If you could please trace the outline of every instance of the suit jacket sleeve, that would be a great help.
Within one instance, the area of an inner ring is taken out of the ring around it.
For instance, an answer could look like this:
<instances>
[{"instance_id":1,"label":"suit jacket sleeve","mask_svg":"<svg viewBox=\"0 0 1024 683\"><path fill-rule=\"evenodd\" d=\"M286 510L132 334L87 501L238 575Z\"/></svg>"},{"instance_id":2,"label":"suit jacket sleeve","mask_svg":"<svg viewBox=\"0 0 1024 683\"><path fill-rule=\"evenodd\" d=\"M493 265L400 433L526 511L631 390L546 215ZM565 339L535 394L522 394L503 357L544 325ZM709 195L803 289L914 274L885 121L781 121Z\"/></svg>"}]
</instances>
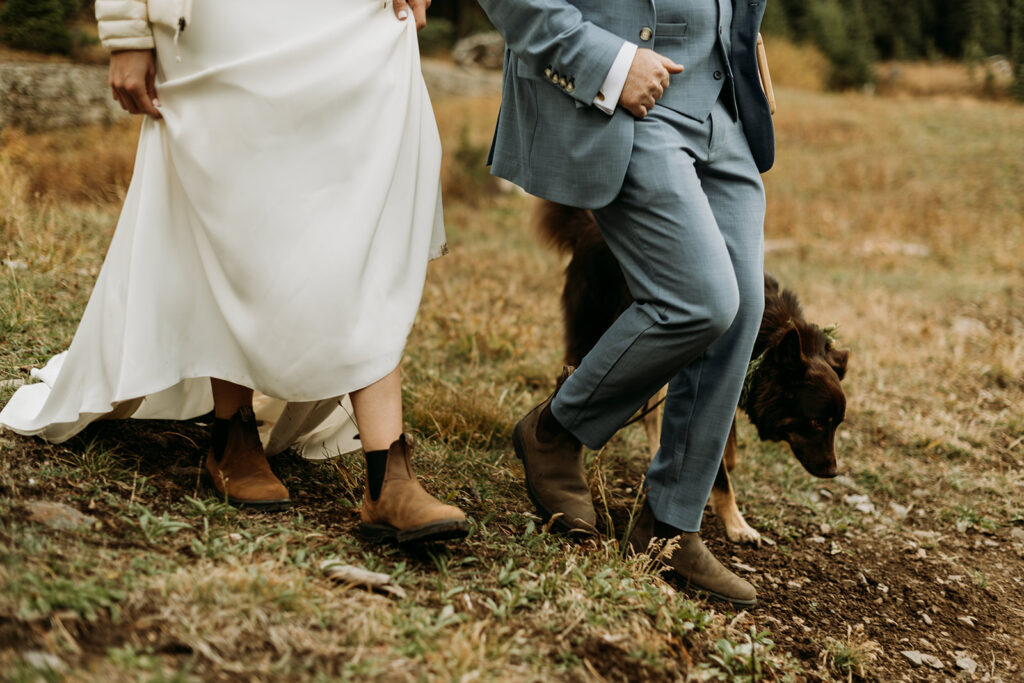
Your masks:
<instances>
[{"instance_id":1,"label":"suit jacket sleeve","mask_svg":"<svg viewBox=\"0 0 1024 683\"><path fill-rule=\"evenodd\" d=\"M580 11L566 0L479 0L480 4L515 56L526 67L529 76L542 80L549 80L544 71L548 69L566 78L575 87L565 92L583 105L591 105L624 42L622 38L584 19Z\"/></svg>"}]
</instances>

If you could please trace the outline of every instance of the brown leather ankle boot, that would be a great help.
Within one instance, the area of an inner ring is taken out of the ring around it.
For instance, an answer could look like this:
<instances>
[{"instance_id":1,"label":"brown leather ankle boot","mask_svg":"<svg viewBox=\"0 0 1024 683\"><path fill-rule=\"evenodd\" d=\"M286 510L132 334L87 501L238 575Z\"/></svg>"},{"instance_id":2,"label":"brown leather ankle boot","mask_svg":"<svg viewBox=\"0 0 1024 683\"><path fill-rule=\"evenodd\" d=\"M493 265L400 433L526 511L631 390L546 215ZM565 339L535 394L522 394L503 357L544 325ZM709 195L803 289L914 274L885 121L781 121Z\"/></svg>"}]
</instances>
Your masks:
<instances>
[{"instance_id":1,"label":"brown leather ankle boot","mask_svg":"<svg viewBox=\"0 0 1024 683\"><path fill-rule=\"evenodd\" d=\"M663 565L667 571L685 586L707 594L711 598L730 603L738 607L750 607L755 605L757 594L754 586L724 567L705 546L697 532L683 532L675 530L667 534L659 531L657 522L646 499L629 534L627 542L634 553L651 556Z\"/></svg>"},{"instance_id":2,"label":"brown leather ankle boot","mask_svg":"<svg viewBox=\"0 0 1024 683\"><path fill-rule=\"evenodd\" d=\"M555 392L521 419L513 430L513 446L524 467L526 489L529 497L544 520L554 518L551 529L583 537L597 535L595 509L585 472L582 446L573 435L560 426L555 434L547 434L545 440L540 437L539 423L565 380L573 370L566 366L557 381Z\"/></svg>"},{"instance_id":3,"label":"brown leather ankle boot","mask_svg":"<svg viewBox=\"0 0 1024 683\"><path fill-rule=\"evenodd\" d=\"M206 459L206 468L213 480L214 486L222 496L226 495L228 503L235 506L256 508L265 511L285 510L291 506L290 496L286 488L271 470L264 453L252 407L243 407L228 420L227 437L221 453L217 453L217 444L211 447Z\"/></svg>"},{"instance_id":4,"label":"brown leather ankle boot","mask_svg":"<svg viewBox=\"0 0 1024 683\"><path fill-rule=\"evenodd\" d=\"M370 540L403 544L455 539L465 537L469 528L465 515L456 507L443 504L424 490L411 470L410 460L415 443L411 435L403 434L389 447L383 484L378 499L372 500L368 484L365 489L361 515L360 533Z\"/></svg>"}]
</instances>

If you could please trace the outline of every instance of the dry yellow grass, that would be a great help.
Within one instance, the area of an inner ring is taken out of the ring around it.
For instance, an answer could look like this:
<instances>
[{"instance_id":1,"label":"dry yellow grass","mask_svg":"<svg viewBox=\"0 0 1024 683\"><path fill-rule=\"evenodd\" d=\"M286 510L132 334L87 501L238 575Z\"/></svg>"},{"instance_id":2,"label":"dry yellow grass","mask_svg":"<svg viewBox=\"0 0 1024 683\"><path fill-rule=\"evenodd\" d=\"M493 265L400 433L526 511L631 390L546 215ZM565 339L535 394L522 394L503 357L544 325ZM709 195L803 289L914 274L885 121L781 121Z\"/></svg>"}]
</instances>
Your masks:
<instances>
[{"instance_id":1,"label":"dry yellow grass","mask_svg":"<svg viewBox=\"0 0 1024 683\"><path fill-rule=\"evenodd\" d=\"M764 39L773 83L777 87L800 89L818 92L825 90L829 72L829 63L824 54L814 46L806 43L797 44L787 39L767 35Z\"/></svg>"},{"instance_id":2,"label":"dry yellow grass","mask_svg":"<svg viewBox=\"0 0 1024 683\"><path fill-rule=\"evenodd\" d=\"M1008 98L1013 81L1012 70L1007 60L995 59L973 66L948 60L935 62L883 62L877 65L876 70L878 76L877 93L888 96L966 98Z\"/></svg>"},{"instance_id":3,"label":"dry yellow grass","mask_svg":"<svg viewBox=\"0 0 1024 683\"><path fill-rule=\"evenodd\" d=\"M112 126L96 125L74 130L58 130L29 136L15 130L5 130L0 139L4 159L25 182L28 198L34 200L47 199L60 202L89 202L103 204L119 201L123 196L132 175L139 124L138 120L127 120Z\"/></svg>"}]
</instances>

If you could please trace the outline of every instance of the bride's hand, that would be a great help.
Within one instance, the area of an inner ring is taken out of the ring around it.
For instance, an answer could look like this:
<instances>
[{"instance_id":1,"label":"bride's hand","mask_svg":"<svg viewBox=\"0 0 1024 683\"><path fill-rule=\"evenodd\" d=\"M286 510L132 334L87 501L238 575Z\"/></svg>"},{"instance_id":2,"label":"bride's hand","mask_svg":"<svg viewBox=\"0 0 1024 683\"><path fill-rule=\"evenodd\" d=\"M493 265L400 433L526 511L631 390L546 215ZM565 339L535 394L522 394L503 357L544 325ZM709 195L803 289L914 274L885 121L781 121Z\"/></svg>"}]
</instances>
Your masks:
<instances>
[{"instance_id":1,"label":"bride's hand","mask_svg":"<svg viewBox=\"0 0 1024 683\"><path fill-rule=\"evenodd\" d=\"M147 50L125 50L112 53L110 58L109 81L113 94L113 98L127 111L132 114L147 114L158 119L163 118L157 107L159 103L155 88L156 65L154 51L148 48Z\"/></svg>"},{"instance_id":2,"label":"bride's hand","mask_svg":"<svg viewBox=\"0 0 1024 683\"><path fill-rule=\"evenodd\" d=\"M422 29L426 24L426 10L431 5L431 0L394 0L394 9L396 16L401 20L408 19L410 8L415 19L417 30Z\"/></svg>"}]
</instances>

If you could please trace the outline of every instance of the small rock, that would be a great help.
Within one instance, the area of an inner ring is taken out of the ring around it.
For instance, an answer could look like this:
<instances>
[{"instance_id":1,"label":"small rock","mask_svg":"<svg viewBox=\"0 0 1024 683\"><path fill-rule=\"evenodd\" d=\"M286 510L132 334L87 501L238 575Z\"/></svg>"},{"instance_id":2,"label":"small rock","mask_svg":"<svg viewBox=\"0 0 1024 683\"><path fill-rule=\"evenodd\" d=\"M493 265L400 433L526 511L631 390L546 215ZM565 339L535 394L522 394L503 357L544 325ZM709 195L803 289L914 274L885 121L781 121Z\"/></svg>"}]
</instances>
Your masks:
<instances>
[{"instance_id":1,"label":"small rock","mask_svg":"<svg viewBox=\"0 0 1024 683\"><path fill-rule=\"evenodd\" d=\"M930 617L927 613L921 613L921 616L923 620L927 625L931 626L933 623L932 619Z\"/></svg>"},{"instance_id":2,"label":"small rock","mask_svg":"<svg viewBox=\"0 0 1024 683\"><path fill-rule=\"evenodd\" d=\"M969 657L961 657L956 660L956 663L959 668L973 675L977 669L977 665L976 661Z\"/></svg>"},{"instance_id":3,"label":"small rock","mask_svg":"<svg viewBox=\"0 0 1024 683\"><path fill-rule=\"evenodd\" d=\"M862 585L867 586L869 585L866 575L862 572L857 572L857 578Z\"/></svg>"},{"instance_id":4,"label":"small rock","mask_svg":"<svg viewBox=\"0 0 1024 683\"><path fill-rule=\"evenodd\" d=\"M937 657L933 655L927 654L922 654L921 656L924 663L934 669L939 670L944 668L942 661Z\"/></svg>"},{"instance_id":5,"label":"small rock","mask_svg":"<svg viewBox=\"0 0 1024 683\"><path fill-rule=\"evenodd\" d=\"M863 494L852 494L844 497L844 501L846 504L854 506L857 510L865 514L869 514L875 511L874 503L871 503L869 497Z\"/></svg>"},{"instance_id":6,"label":"small rock","mask_svg":"<svg viewBox=\"0 0 1024 683\"><path fill-rule=\"evenodd\" d=\"M1018 527L1014 527L1014 528L1010 530L1010 536L1012 540L1024 542L1024 529Z\"/></svg>"},{"instance_id":7,"label":"small rock","mask_svg":"<svg viewBox=\"0 0 1024 683\"><path fill-rule=\"evenodd\" d=\"M774 540L766 536L762 535L761 537L761 541L764 545L771 546L775 546L776 544Z\"/></svg>"},{"instance_id":8,"label":"small rock","mask_svg":"<svg viewBox=\"0 0 1024 683\"><path fill-rule=\"evenodd\" d=\"M21 654L23 662L30 667L39 671L49 671L57 673L64 673L67 669L67 665L59 658L54 655L40 651L28 651Z\"/></svg>"},{"instance_id":9,"label":"small rock","mask_svg":"<svg viewBox=\"0 0 1024 683\"><path fill-rule=\"evenodd\" d=\"M994 548L995 547L999 547L999 543L998 542L991 539L984 539L983 544L986 547Z\"/></svg>"},{"instance_id":10,"label":"small rock","mask_svg":"<svg viewBox=\"0 0 1024 683\"><path fill-rule=\"evenodd\" d=\"M18 388L24 385L25 383L24 379L16 379L0 380L0 389L13 388Z\"/></svg>"},{"instance_id":11,"label":"small rock","mask_svg":"<svg viewBox=\"0 0 1024 683\"><path fill-rule=\"evenodd\" d=\"M77 530L89 527L96 523L96 519L64 504L47 501L28 501L24 505L29 514L29 520L57 529L70 530Z\"/></svg>"},{"instance_id":12,"label":"small rock","mask_svg":"<svg viewBox=\"0 0 1024 683\"><path fill-rule=\"evenodd\" d=\"M808 541L813 543L822 544L827 542L827 539L825 537L817 535L808 537Z\"/></svg>"},{"instance_id":13,"label":"small rock","mask_svg":"<svg viewBox=\"0 0 1024 683\"><path fill-rule=\"evenodd\" d=\"M833 494L827 489L819 489L819 495L823 498L827 500L831 500L833 498Z\"/></svg>"},{"instance_id":14,"label":"small rock","mask_svg":"<svg viewBox=\"0 0 1024 683\"><path fill-rule=\"evenodd\" d=\"M989 336L989 330L983 321L965 316L955 318L950 330L956 335L962 337L984 338Z\"/></svg>"},{"instance_id":15,"label":"small rock","mask_svg":"<svg viewBox=\"0 0 1024 683\"><path fill-rule=\"evenodd\" d=\"M901 653L916 665L921 665L923 662L923 655L919 651L913 650L908 651L902 651Z\"/></svg>"},{"instance_id":16,"label":"small rock","mask_svg":"<svg viewBox=\"0 0 1024 683\"><path fill-rule=\"evenodd\" d=\"M976 618L971 616L958 616L957 619L959 622L973 629L976 625Z\"/></svg>"},{"instance_id":17,"label":"small rock","mask_svg":"<svg viewBox=\"0 0 1024 683\"><path fill-rule=\"evenodd\" d=\"M826 536L830 535L832 531L832 526L827 523L822 523L819 528L822 535Z\"/></svg>"},{"instance_id":18,"label":"small rock","mask_svg":"<svg viewBox=\"0 0 1024 683\"><path fill-rule=\"evenodd\" d=\"M890 502L889 506L892 511L897 517L901 519L905 519L909 513L909 508L905 506L899 504L895 502Z\"/></svg>"},{"instance_id":19,"label":"small rock","mask_svg":"<svg viewBox=\"0 0 1024 683\"><path fill-rule=\"evenodd\" d=\"M847 488L854 490L859 490L859 488L855 482L847 475L840 475L832 480L836 483L844 486Z\"/></svg>"},{"instance_id":20,"label":"small rock","mask_svg":"<svg viewBox=\"0 0 1024 683\"><path fill-rule=\"evenodd\" d=\"M759 571L755 568L741 562L732 562L733 566L741 571L751 573L755 573Z\"/></svg>"},{"instance_id":21,"label":"small rock","mask_svg":"<svg viewBox=\"0 0 1024 683\"><path fill-rule=\"evenodd\" d=\"M929 490L921 488L916 488L911 491L911 495L915 497L921 498L929 496Z\"/></svg>"},{"instance_id":22,"label":"small rock","mask_svg":"<svg viewBox=\"0 0 1024 683\"><path fill-rule=\"evenodd\" d=\"M801 588L802 584L798 582L794 581L787 581L786 585L791 589L797 590Z\"/></svg>"},{"instance_id":23,"label":"small rock","mask_svg":"<svg viewBox=\"0 0 1024 683\"><path fill-rule=\"evenodd\" d=\"M338 559L329 559L321 562L320 567L325 576L344 585L364 587L369 590L387 593L399 598L407 597L406 591L400 586L394 583L390 575L371 571L358 567L342 564Z\"/></svg>"}]
</instances>

